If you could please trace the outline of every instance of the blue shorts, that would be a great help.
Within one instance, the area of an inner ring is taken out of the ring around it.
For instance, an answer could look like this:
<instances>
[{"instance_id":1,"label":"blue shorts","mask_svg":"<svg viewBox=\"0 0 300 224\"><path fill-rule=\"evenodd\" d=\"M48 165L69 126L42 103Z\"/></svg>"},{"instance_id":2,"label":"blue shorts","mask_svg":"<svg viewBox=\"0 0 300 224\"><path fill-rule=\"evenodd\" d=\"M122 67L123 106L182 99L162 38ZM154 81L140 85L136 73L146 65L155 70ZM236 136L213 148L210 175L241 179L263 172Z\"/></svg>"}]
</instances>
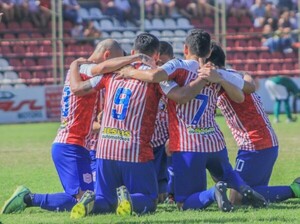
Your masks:
<instances>
[{"instance_id":1,"label":"blue shorts","mask_svg":"<svg viewBox=\"0 0 300 224\"><path fill-rule=\"evenodd\" d=\"M94 186L94 190L96 187L96 150L90 150L90 156L91 162L90 167L91 165L92 178Z\"/></svg>"},{"instance_id":2,"label":"blue shorts","mask_svg":"<svg viewBox=\"0 0 300 224\"><path fill-rule=\"evenodd\" d=\"M272 172L273 167L278 155L278 146L262 150L252 151L239 150L236 160L236 164L235 169L239 174L244 181L251 187L258 186L267 186L269 182Z\"/></svg>"},{"instance_id":3,"label":"blue shorts","mask_svg":"<svg viewBox=\"0 0 300 224\"><path fill-rule=\"evenodd\" d=\"M60 143L52 143L52 158L54 163L61 182L64 189L65 193L72 195L78 194L80 188L82 191L88 190L93 190L92 174L90 164L90 158L89 151L82 147L77 145Z\"/></svg>"},{"instance_id":4,"label":"blue shorts","mask_svg":"<svg viewBox=\"0 0 300 224\"><path fill-rule=\"evenodd\" d=\"M105 198L109 204L113 207L117 205L117 198L116 189L124 184L127 188L130 194L140 193L148 196L154 200L157 198L158 194L157 179L153 161L142 163L138 163L118 161L113 160L97 159L97 166L96 173L97 177L96 190L96 195Z\"/></svg>"},{"instance_id":5,"label":"blue shorts","mask_svg":"<svg viewBox=\"0 0 300 224\"><path fill-rule=\"evenodd\" d=\"M172 156L173 167L174 175L174 181L175 185L174 188L175 197L175 201L179 202L183 202L191 195L197 192L201 192L207 189L207 182L206 169L208 169L211 174L215 179L220 180L227 180L229 175L230 177L233 172L232 166L230 165L226 148L218 152L211 153L189 152L174 152Z\"/></svg>"},{"instance_id":6,"label":"blue shorts","mask_svg":"<svg viewBox=\"0 0 300 224\"><path fill-rule=\"evenodd\" d=\"M155 159L154 160L154 164L157 175L158 183L158 192L161 193L166 193L167 191L168 178L167 163L167 156L165 150L165 146L163 143L163 145L156 147L153 150Z\"/></svg>"}]
</instances>

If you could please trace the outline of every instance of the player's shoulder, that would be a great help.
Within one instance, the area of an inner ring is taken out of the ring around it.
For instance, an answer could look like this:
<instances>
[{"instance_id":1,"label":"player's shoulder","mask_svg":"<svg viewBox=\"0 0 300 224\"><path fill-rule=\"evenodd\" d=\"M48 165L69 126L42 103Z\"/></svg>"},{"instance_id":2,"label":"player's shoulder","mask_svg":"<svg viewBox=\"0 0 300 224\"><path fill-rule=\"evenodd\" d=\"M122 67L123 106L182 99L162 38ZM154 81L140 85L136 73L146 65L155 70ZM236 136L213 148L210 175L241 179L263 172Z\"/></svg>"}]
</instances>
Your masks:
<instances>
[{"instance_id":1,"label":"player's shoulder","mask_svg":"<svg viewBox=\"0 0 300 224\"><path fill-rule=\"evenodd\" d=\"M194 60L185 60L177 58L176 58L169 61L160 67L162 68L162 69L170 71L174 71L173 72L179 69L192 70L194 70L198 68L199 66L198 62Z\"/></svg>"}]
</instances>

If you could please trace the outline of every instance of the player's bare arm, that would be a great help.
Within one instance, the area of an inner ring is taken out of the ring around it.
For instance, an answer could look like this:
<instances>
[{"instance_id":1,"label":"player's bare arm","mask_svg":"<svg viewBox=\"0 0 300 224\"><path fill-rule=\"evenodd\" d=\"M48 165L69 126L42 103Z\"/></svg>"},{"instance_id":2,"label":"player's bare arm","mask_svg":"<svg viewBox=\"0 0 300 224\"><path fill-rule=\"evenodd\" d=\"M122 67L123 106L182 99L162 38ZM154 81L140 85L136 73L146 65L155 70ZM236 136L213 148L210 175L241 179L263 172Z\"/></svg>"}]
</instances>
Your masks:
<instances>
[{"instance_id":1,"label":"player's bare arm","mask_svg":"<svg viewBox=\"0 0 300 224\"><path fill-rule=\"evenodd\" d=\"M250 74L246 73L245 72L243 78L245 82L244 83L243 92L247 94L251 94L251 93L255 92L256 88L256 86L254 80L251 76Z\"/></svg>"},{"instance_id":2,"label":"player's bare arm","mask_svg":"<svg viewBox=\"0 0 300 224\"><path fill-rule=\"evenodd\" d=\"M117 70L131 63L139 61L147 64L148 63L150 64L151 62L148 56L147 56L143 54L136 54L134 55L126 56L122 57L118 57L110 59L100 63L94 67L92 68L91 72L93 76L95 76L103 74L112 72Z\"/></svg>"},{"instance_id":3,"label":"player's bare arm","mask_svg":"<svg viewBox=\"0 0 300 224\"><path fill-rule=\"evenodd\" d=\"M206 80L205 80L201 77L197 77L196 79L186 85L181 87L177 86L170 90L170 91L167 95L168 98L174 101L179 104L184 104L196 97L199 93L205 86L207 82Z\"/></svg>"},{"instance_id":4,"label":"player's bare arm","mask_svg":"<svg viewBox=\"0 0 300 224\"><path fill-rule=\"evenodd\" d=\"M240 103L244 101L245 97L243 91L223 78L217 71L214 67L210 66L205 66L198 71L199 73L198 75L209 82L213 83L217 83L221 85L231 100L232 100L237 103Z\"/></svg>"},{"instance_id":5,"label":"player's bare arm","mask_svg":"<svg viewBox=\"0 0 300 224\"><path fill-rule=\"evenodd\" d=\"M96 91L92 88L92 86L89 80L83 81L79 73L78 68L80 64L88 62L87 61L87 60L83 58L79 58L71 63L70 68L70 83L71 91L77 96L81 96L89 94Z\"/></svg>"},{"instance_id":6,"label":"player's bare arm","mask_svg":"<svg viewBox=\"0 0 300 224\"><path fill-rule=\"evenodd\" d=\"M145 82L158 83L162 81L167 81L168 79L168 75L162 68L158 68L147 70L138 70L133 68L129 68L127 67L117 72L118 74L117 78L128 78L137 79Z\"/></svg>"}]
</instances>

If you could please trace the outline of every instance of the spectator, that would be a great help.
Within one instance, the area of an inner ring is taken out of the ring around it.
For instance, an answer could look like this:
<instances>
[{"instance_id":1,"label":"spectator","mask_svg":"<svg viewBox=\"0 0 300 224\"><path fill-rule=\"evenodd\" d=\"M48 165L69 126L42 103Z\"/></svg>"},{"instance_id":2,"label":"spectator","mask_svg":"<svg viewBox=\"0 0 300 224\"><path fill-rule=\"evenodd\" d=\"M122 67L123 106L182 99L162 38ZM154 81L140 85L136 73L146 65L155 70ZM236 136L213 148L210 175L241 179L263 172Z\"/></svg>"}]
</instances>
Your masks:
<instances>
[{"instance_id":1,"label":"spectator","mask_svg":"<svg viewBox=\"0 0 300 224\"><path fill-rule=\"evenodd\" d=\"M158 1L160 10L160 15L163 17L172 17L170 16L174 13L173 12L175 5L175 0L160 0Z\"/></svg>"},{"instance_id":2,"label":"spectator","mask_svg":"<svg viewBox=\"0 0 300 224\"><path fill-rule=\"evenodd\" d=\"M4 13L0 13L0 22L1 22L3 14Z\"/></svg>"},{"instance_id":3,"label":"spectator","mask_svg":"<svg viewBox=\"0 0 300 224\"><path fill-rule=\"evenodd\" d=\"M280 51L284 53L290 53L294 50L292 48L294 41L291 35L291 29L288 27L284 27L286 28L280 28L276 31L274 36L267 38L263 43L263 45L268 47L270 52L272 53L278 51Z\"/></svg>"},{"instance_id":4,"label":"spectator","mask_svg":"<svg viewBox=\"0 0 300 224\"><path fill-rule=\"evenodd\" d=\"M94 25L94 21L90 20L89 22L88 20L87 26L84 28L83 33L83 37L89 40L87 41L89 42L93 42L95 44L97 41L101 36L101 31L97 29Z\"/></svg>"},{"instance_id":5,"label":"spectator","mask_svg":"<svg viewBox=\"0 0 300 224\"><path fill-rule=\"evenodd\" d=\"M79 14L80 5L78 4L77 0L63 0L63 13L64 19L71 21L74 24L80 24L82 23L82 19Z\"/></svg>"},{"instance_id":6,"label":"spectator","mask_svg":"<svg viewBox=\"0 0 300 224\"><path fill-rule=\"evenodd\" d=\"M274 122L277 123L279 122L280 106L282 100L284 102L285 112L287 116L287 122L292 122L296 121L296 119L292 117L289 103L289 99L290 95L294 95L295 96L299 95L300 91L300 89L299 88L291 78L281 76L277 75L279 76L273 77L271 78L266 81L265 86L270 95L271 99L275 101L274 108L274 112L275 118Z\"/></svg>"},{"instance_id":7,"label":"spectator","mask_svg":"<svg viewBox=\"0 0 300 224\"><path fill-rule=\"evenodd\" d=\"M278 27L286 28L285 27L295 28L297 27L297 23L295 18L295 14L293 12L286 9L284 10L283 10L278 21Z\"/></svg>"},{"instance_id":8,"label":"spectator","mask_svg":"<svg viewBox=\"0 0 300 224\"><path fill-rule=\"evenodd\" d=\"M283 10L286 9L291 10L295 9L294 4L292 0L278 0L277 8L278 6L279 10Z\"/></svg>"},{"instance_id":9,"label":"spectator","mask_svg":"<svg viewBox=\"0 0 300 224\"><path fill-rule=\"evenodd\" d=\"M175 5L177 9L178 9L180 14L181 14L185 17L191 19L197 17L197 4L193 1L195 0L175 0Z\"/></svg>"},{"instance_id":10,"label":"spectator","mask_svg":"<svg viewBox=\"0 0 300 224\"><path fill-rule=\"evenodd\" d=\"M94 44L96 44L101 36L101 31L97 29L94 25L94 21L90 20L83 24L76 24L72 30L71 31L71 36L76 40L81 43L91 42Z\"/></svg>"},{"instance_id":11,"label":"spectator","mask_svg":"<svg viewBox=\"0 0 300 224\"><path fill-rule=\"evenodd\" d=\"M0 0L0 8L3 13L3 18L5 22L9 22L13 21L14 17L14 1L12 0Z\"/></svg>"},{"instance_id":12,"label":"spectator","mask_svg":"<svg viewBox=\"0 0 300 224\"><path fill-rule=\"evenodd\" d=\"M120 10L124 16L124 19L127 20L136 26L140 26L139 25L137 18L135 18L133 13L131 11L131 6L128 0L114 0L114 4L116 8Z\"/></svg>"},{"instance_id":13,"label":"spectator","mask_svg":"<svg viewBox=\"0 0 300 224\"><path fill-rule=\"evenodd\" d=\"M250 7L249 2L252 3L252 1L242 0L227 0L227 7L229 15L237 17L240 17L245 15L248 14L248 8Z\"/></svg>"},{"instance_id":14,"label":"spectator","mask_svg":"<svg viewBox=\"0 0 300 224\"><path fill-rule=\"evenodd\" d=\"M126 25L124 20L124 14L121 10L117 8L114 1L112 0L100 0L100 8L103 12L106 15L114 17L118 20L121 26L125 26Z\"/></svg>"},{"instance_id":15,"label":"spectator","mask_svg":"<svg viewBox=\"0 0 300 224\"><path fill-rule=\"evenodd\" d=\"M211 17L213 14L213 9L214 9L212 5L209 4L209 1L205 0L198 0L196 1L197 7L197 17L202 21L203 18L206 17Z\"/></svg>"},{"instance_id":16,"label":"spectator","mask_svg":"<svg viewBox=\"0 0 300 224\"><path fill-rule=\"evenodd\" d=\"M28 7L29 17L35 26L43 29L46 28L51 16L50 12L51 11L42 9L42 6L41 6L39 1L32 0L28 0Z\"/></svg>"},{"instance_id":17,"label":"spectator","mask_svg":"<svg viewBox=\"0 0 300 224\"><path fill-rule=\"evenodd\" d=\"M15 16L16 20L20 22L20 21L24 21L23 20L28 18L28 2L24 0L14 0L14 4Z\"/></svg>"},{"instance_id":18,"label":"spectator","mask_svg":"<svg viewBox=\"0 0 300 224\"><path fill-rule=\"evenodd\" d=\"M265 24L267 24L271 25L273 30L276 30L278 26L278 13L277 9L273 3L271 2L267 2L265 6Z\"/></svg>"},{"instance_id":19,"label":"spectator","mask_svg":"<svg viewBox=\"0 0 300 224\"><path fill-rule=\"evenodd\" d=\"M263 5L263 0L255 0L255 4L253 4L250 8L250 12L253 20L254 26L255 27L262 27L265 21L265 17L266 11L264 3Z\"/></svg>"}]
</instances>

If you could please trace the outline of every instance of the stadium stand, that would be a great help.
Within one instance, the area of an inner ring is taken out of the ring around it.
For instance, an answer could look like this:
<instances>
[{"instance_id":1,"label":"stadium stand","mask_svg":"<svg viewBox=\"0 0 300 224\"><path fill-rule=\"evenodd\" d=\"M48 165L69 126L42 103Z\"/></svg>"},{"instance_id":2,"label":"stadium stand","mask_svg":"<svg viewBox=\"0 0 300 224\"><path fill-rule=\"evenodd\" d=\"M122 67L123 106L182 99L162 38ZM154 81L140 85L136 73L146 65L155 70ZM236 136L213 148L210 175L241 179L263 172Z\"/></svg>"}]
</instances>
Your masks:
<instances>
[{"instance_id":1,"label":"stadium stand","mask_svg":"<svg viewBox=\"0 0 300 224\"><path fill-rule=\"evenodd\" d=\"M54 80L51 75L53 67L52 63L51 24L48 24L48 29L37 28L30 20L20 22L16 21L4 22L0 23L1 50L0 55L0 83L7 84L7 80L11 80L9 84L51 84ZM227 63L234 68L238 70L248 70L255 76L259 76L263 77L275 75L280 71L282 74L293 76L299 74L298 62L296 48L291 52L285 53L278 51L270 53L268 47L262 45L263 34L262 33L263 27L255 27L250 14L246 14L238 18L233 15L228 15L227 20L227 32L226 37L227 45L226 49L227 55ZM173 44L175 56L182 56L182 49L186 34L192 27L202 28L208 30L212 33L214 28L214 20L213 16L206 16L200 19L183 17L175 11L172 17L164 18L145 18L145 30ZM127 21L125 25L120 23L115 17L103 13L98 4L99 1L79 1L81 7L78 13L85 22L92 20L96 28L101 30L101 38L105 38L110 37L119 40L125 51L129 53L132 46L132 39L140 32L138 28ZM65 69L68 69L69 64L77 57L86 57L93 51L95 42L75 39L71 37L71 32L74 27L71 21L64 21L64 55Z\"/></svg>"}]
</instances>

